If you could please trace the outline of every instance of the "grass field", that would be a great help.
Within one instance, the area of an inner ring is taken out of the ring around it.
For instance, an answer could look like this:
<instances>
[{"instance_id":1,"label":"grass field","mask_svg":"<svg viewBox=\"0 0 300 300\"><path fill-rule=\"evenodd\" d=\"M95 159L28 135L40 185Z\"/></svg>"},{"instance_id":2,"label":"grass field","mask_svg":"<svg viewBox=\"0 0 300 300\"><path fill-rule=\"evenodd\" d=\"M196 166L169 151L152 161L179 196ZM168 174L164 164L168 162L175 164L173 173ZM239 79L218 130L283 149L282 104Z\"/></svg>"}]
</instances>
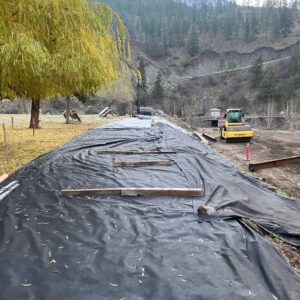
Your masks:
<instances>
[{"instance_id":1,"label":"grass field","mask_svg":"<svg viewBox=\"0 0 300 300\"><path fill-rule=\"evenodd\" d=\"M6 115L0 114L0 123L1 127L0 138L0 175L6 173L10 174L17 170L20 167L37 157L52 150L65 143L74 137L88 130L109 123L115 119L106 119L100 118L96 115L88 115L82 117L82 123L74 122L71 124L65 124L63 116L41 116L40 129L35 130L35 135L34 137L32 129L28 129L30 116L28 115ZM3 124L5 124L6 140L5 144L4 137ZM12 126L12 116L14 124Z\"/></svg>"}]
</instances>

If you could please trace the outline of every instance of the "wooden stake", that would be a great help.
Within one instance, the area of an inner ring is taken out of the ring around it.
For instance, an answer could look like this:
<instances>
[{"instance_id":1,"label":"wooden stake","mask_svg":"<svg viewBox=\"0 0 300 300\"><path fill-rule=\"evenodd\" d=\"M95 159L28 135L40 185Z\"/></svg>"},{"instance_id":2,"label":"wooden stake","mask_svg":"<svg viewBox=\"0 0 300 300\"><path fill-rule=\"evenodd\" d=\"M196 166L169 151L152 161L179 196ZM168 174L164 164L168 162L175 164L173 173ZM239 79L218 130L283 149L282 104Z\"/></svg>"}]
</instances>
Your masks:
<instances>
[{"instance_id":1,"label":"wooden stake","mask_svg":"<svg viewBox=\"0 0 300 300\"><path fill-rule=\"evenodd\" d=\"M171 166L171 164L172 164L170 160L162 160L158 161L127 161L113 162L113 167L135 167L152 166Z\"/></svg>"},{"instance_id":2,"label":"wooden stake","mask_svg":"<svg viewBox=\"0 0 300 300\"><path fill-rule=\"evenodd\" d=\"M15 118L11 117L12 128L14 128L14 119Z\"/></svg>"},{"instance_id":3,"label":"wooden stake","mask_svg":"<svg viewBox=\"0 0 300 300\"><path fill-rule=\"evenodd\" d=\"M158 196L191 197L201 197L204 193L203 189L197 188L103 188L101 189L78 189L62 190L60 195L67 196L81 196L104 195L110 195L131 196Z\"/></svg>"},{"instance_id":4,"label":"wooden stake","mask_svg":"<svg viewBox=\"0 0 300 300\"><path fill-rule=\"evenodd\" d=\"M6 130L5 124L3 122L3 127L4 141L4 145L6 148L7 143L7 139Z\"/></svg>"}]
</instances>

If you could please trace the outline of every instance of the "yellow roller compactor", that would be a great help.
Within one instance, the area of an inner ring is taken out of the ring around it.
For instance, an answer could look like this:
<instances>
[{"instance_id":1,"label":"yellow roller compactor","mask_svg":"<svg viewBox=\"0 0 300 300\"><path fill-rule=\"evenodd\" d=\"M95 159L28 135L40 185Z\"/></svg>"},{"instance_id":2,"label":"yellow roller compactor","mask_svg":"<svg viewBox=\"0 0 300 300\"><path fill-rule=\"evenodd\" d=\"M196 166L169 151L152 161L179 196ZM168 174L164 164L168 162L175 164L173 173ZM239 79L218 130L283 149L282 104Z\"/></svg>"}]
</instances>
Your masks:
<instances>
[{"instance_id":1,"label":"yellow roller compactor","mask_svg":"<svg viewBox=\"0 0 300 300\"><path fill-rule=\"evenodd\" d=\"M244 122L244 114L242 110L243 109L227 109L223 120L220 121L220 135L221 139L223 139L227 142L249 142L254 135L254 133L250 125L246 125Z\"/></svg>"}]
</instances>

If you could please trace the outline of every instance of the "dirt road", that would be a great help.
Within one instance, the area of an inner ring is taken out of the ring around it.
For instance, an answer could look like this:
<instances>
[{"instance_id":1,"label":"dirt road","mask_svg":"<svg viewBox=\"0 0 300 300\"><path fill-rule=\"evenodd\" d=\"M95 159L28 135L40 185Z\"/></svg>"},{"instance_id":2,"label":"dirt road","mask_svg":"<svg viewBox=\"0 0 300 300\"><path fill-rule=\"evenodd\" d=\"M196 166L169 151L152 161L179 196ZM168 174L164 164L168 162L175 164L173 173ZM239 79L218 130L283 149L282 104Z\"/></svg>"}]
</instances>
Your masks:
<instances>
[{"instance_id":1,"label":"dirt road","mask_svg":"<svg viewBox=\"0 0 300 300\"><path fill-rule=\"evenodd\" d=\"M251 156L251 162L259 162L267 160L277 159L291 156L300 155L300 132L273 131L256 129L255 132L255 138L250 142ZM287 195L300 200L300 164L295 164L282 167L261 170L250 173L263 181L273 186L278 188ZM210 143L216 150L235 163L244 171L248 171L248 163L246 160L246 143L226 143L218 139L218 143ZM208 129L199 129L199 131L208 133L214 136L218 136L218 129L206 128Z\"/></svg>"}]
</instances>

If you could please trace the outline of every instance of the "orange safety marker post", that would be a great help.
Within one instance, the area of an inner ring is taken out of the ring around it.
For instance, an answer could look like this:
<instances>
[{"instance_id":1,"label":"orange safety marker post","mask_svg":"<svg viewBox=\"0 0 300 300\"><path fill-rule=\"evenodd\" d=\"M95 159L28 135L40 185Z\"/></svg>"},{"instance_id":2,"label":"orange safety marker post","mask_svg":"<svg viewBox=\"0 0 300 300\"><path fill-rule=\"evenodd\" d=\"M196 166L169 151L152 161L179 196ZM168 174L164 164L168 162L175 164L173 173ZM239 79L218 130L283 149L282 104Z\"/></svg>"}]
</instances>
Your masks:
<instances>
[{"instance_id":1,"label":"orange safety marker post","mask_svg":"<svg viewBox=\"0 0 300 300\"><path fill-rule=\"evenodd\" d=\"M250 147L250 143L247 143L246 150L246 160L249 161L251 160L251 154Z\"/></svg>"}]
</instances>

